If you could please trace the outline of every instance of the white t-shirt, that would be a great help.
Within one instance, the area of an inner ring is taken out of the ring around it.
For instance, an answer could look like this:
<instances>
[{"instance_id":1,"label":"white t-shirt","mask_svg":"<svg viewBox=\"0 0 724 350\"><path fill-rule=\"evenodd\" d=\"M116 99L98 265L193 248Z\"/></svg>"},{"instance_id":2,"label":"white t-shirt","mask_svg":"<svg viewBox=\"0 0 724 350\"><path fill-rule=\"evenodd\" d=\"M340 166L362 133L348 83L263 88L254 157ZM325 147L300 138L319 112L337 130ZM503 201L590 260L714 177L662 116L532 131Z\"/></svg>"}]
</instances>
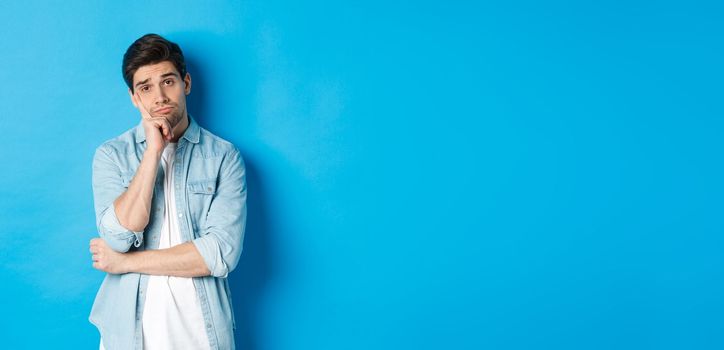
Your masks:
<instances>
[{"instance_id":1,"label":"white t-shirt","mask_svg":"<svg viewBox=\"0 0 724 350\"><path fill-rule=\"evenodd\" d=\"M148 283L142 321L144 350L199 350L210 349L203 316L200 305L192 278L168 276L158 276L150 275ZM161 164L165 172L164 186L165 200L165 211L158 249L168 248L182 243L180 235L177 209L175 201L174 178L173 167L177 143L168 143L162 154ZM101 339L100 350L104 350Z\"/></svg>"}]
</instances>

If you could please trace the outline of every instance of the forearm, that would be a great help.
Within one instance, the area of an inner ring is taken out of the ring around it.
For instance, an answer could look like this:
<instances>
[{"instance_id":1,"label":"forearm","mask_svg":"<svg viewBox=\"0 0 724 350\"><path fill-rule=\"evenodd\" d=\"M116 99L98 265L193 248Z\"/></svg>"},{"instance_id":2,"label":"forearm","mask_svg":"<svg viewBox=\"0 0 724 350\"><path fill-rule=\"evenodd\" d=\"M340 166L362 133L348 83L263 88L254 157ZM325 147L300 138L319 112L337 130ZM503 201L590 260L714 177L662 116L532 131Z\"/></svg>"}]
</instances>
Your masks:
<instances>
[{"instance_id":1,"label":"forearm","mask_svg":"<svg viewBox=\"0 0 724 350\"><path fill-rule=\"evenodd\" d=\"M152 197L160 158L160 154L155 152L146 151L140 164L127 190L123 193L114 201L115 213L120 224L130 230L135 231L143 231L149 222Z\"/></svg>"},{"instance_id":2,"label":"forearm","mask_svg":"<svg viewBox=\"0 0 724 350\"><path fill-rule=\"evenodd\" d=\"M206 265L202 257L192 242L186 242L170 248L165 249L138 251L130 252L125 254L126 271L152 275L158 275L182 277L195 277L208 276L211 274Z\"/></svg>"}]
</instances>

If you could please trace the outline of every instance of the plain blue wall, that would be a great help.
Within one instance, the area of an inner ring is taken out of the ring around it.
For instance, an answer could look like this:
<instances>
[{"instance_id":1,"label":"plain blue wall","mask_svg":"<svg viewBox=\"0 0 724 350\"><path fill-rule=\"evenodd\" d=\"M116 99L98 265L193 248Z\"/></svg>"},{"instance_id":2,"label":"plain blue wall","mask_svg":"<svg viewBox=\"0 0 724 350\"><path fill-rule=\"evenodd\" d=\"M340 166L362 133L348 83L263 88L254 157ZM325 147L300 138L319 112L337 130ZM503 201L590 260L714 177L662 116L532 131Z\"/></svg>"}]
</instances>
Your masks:
<instances>
[{"instance_id":1,"label":"plain blue wall","mask_svg":"<svg viewBox=\"0 0 724 350\"><path fill-rule=\"evenodd\" d=\"M137 124L139 116L128 99L119 68L126 46L143 34L153 31L179 43L186 53L193 82L190 109L204 127L238 145L247 161L250 216L240 267L230 276L238 325L237 344L243 349L724 349L724 168L722 164L723 7L721 2L617 1L583 5L578 2L357 2L346 4L322 1L187 2L169 1L63 1L54 5L32 1L0 1L0 247L1 287L0 348L97 348L99 334L86 319L103 274L92 269L87 243L95 234L90 165L95 147Z\"/></svg>"}]
</instances>

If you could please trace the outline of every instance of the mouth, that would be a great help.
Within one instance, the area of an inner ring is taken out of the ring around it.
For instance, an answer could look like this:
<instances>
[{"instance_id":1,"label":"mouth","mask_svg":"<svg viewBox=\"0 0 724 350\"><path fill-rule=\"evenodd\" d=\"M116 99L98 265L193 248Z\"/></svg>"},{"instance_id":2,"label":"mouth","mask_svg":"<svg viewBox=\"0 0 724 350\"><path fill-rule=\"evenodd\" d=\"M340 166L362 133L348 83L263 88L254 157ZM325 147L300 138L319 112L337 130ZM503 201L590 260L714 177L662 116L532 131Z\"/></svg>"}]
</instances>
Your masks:
<instances>
[{"instance_id":1,"label":"mouth","mask_svg":"<svg viewBox=\"0 0 724 350\"><path fill-rule=\"evenodd\" d=\"M164 107L159 109L158 109L154 111L154 113L165 114L167 114L171 112L175 108L171 107Z\"/></svg>"}]
</instances>

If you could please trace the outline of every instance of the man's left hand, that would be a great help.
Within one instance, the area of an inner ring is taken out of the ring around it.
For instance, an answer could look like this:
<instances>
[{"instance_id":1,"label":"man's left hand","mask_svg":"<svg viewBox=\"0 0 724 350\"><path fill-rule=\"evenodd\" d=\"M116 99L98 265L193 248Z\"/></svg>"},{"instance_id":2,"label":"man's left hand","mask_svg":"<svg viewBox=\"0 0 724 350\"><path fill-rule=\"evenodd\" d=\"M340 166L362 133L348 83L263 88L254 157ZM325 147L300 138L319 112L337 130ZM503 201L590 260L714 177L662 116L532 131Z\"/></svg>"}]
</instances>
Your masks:
<instances>
[{"instance_id":1,"label":"man's left hand","mask_svg":"<svg viewBox=\"0 0 724 350\"><path fill-rule=\"evenodd\" d=\"M90 240L90 251L92 255L93 265L92 263L93 268L112 274L121 274L129 272L125 268L126 255L122 253L117 252L110 248L104 240L100 238L95 238Z\"/></svg>"}]
</instances>

